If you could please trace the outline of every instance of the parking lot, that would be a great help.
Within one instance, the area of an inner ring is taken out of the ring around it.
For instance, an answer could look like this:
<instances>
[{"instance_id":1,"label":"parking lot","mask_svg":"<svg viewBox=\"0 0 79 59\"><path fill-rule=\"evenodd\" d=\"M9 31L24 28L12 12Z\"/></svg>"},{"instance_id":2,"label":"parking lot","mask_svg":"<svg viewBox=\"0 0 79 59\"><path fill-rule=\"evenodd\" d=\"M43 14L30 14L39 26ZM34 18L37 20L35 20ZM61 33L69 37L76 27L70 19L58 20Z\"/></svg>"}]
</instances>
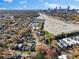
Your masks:
<instances>
[{"instance_id":1,"label":"parking lot","mask_svg":"<svg viewBox=\"0 0 79 59\"><path fill-rule=\"evenodd\" d=\"M60 48L70 48L71 47L72 49L72 46L77 45L79 45L79 36L75 36L75 37L64 38L57 41L59 42L57 43Z\"/></svg>"}]
</instances>

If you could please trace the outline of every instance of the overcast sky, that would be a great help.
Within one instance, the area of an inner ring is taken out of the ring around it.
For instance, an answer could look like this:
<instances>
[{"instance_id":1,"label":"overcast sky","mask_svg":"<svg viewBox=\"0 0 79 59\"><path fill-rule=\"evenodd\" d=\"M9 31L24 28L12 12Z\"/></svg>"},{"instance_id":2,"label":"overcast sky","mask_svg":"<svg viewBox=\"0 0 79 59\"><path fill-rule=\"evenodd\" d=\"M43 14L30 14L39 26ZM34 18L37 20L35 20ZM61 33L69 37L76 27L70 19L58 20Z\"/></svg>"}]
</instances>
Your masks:
<instances>
[{"instance_id":1,"label":"overcast sky","mask_svg":"<svg viewBox=\"0 0 79 59\"><path fill-rule=\"evenodd\" d=\"M79 0L0 0L0 9L8 9L6 10L15 9L19 10L17 9L21 10L32 9L44 9L51 8L55 8L56 6L59 7L61 6L63 8L67 8L67 6L71 6L69 7L79 9Z\"/></svg>"}]
</instances>

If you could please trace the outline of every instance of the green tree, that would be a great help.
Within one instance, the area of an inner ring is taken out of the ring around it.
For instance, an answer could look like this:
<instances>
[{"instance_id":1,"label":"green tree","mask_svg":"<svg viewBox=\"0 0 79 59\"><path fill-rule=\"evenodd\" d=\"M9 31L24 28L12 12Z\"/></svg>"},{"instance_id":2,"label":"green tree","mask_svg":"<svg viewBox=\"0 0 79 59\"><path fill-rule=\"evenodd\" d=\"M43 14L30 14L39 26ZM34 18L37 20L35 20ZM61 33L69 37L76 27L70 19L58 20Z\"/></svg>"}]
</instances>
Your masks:
<instances>
[{"instance_id":1,"label":"green tree","mask_svg":"<svg viewBox=\"0 0 79 59\"><path fill-rule=\"evenodd\" d=\"M37 58L35 59L45 59L45 57L43 53L41 52L40 51L37 55Z\"/></svg>"},{"instance_id":2,"label":"green tree","mask_svg":"<svg viewBox=\"0 0 79 59\"><path fill-rule=\"evenodd\" d=\"M44 28L44 22L41 22L40 24L42 31Z\"/></svg>"},{"instance_id":3,"label":"green tree","mask_svg":"<svg viewBox=\"0 0 79 59\"><path fill-rule=\"evenodd\" d=\"M0 59L4 59L4 57L2 56L0 56Z\"/></svg>"}]
</instances>

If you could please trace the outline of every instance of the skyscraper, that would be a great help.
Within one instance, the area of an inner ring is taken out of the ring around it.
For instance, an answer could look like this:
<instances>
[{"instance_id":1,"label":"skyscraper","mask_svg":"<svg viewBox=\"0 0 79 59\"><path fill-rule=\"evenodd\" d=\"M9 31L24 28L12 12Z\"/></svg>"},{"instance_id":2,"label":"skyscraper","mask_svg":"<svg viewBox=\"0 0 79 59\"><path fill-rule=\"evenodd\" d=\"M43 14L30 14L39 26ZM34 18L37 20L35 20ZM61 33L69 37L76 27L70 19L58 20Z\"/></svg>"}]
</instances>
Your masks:
<instances>
[{"instance_id":1,"label":"skyscraper","mask_svg":"<svg viewBox=\"0 0 79 59\"><path fill-rule=\"evenodd\" d=\"M70 6L68 6L67 11L71 10L70 9Z\"/></svg>"}]
</instances>

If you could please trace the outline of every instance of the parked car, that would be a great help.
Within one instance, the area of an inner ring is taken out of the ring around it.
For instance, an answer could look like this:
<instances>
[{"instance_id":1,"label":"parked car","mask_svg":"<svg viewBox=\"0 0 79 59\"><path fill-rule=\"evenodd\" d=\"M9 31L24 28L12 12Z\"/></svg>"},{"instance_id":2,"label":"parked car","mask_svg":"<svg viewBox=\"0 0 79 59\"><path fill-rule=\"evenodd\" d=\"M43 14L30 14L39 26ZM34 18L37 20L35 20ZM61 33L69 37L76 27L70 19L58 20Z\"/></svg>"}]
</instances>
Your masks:
<instances>
[{"instance_id":1,"label":"parked car","mask_svg":"<svg viewBox=\"0 0 79 59\"><path fill-rule=\"evenodd\" d=\"M32 52L35 51L36 44L32 44L31 49Z\"/></svg>"},{"instance_id":2,"label":"parked car","mask_svg":"<svg viewBox=\"0 0 79 59\"><path fill-rule=\"evenodd\" d=\"M30 43L36 43L36 41L32 40L31 39Z\"/></svg>"},{"instance_id":3,"label":"parked car","mask_svg":"<svg viewBox=\"0 0 79 59\"><path fill-rule=\"evenodd\" d=\"M22 50L23 46L23 44L19 44L18 47L19 50Z\"/></svg>"},{"instance_id":4,"label":"parked car","mask_svg":"<svg viewBox=\"0 0 79 59\"><path fill-rule=\"evenodd\" d=\"M58 41L57 44L60 48L64 48L63 47Z\"/></svg>"},{"instance_id":5,"label":"parked car","mask_svg":"<svg viewBox=\"0 0 79 59\"><path fill-rule=\"evenodd\" d=\"M59 40L59 42L63 47L64 49L65 47L66 49L67 45L63 40Z\"/></svg>"},{"instance_id":6,"label":"parked car","mask_svg":"<svg viewBox=\"0 0 79 59\"><path fill-rule=\"evenodd\" d=\"M69 38L64 38L63 41L65 42L70 46L72 46L73 43L71 42Z\"/></svg>"},{"instance_id":7,"label":"parked car","mask_svg":"<svg viewBox=\"0 0 79 59\"><path fill-rule=\"evenodd\" d=\"M26 46L25 49L25 51L30 51L31 49L31 47L30 46Z\"/></svg>"},{"instance_id":8,"label":"parked car","mask_svg":"<svg viewBox=\"0 0 79 59\"><path fill-rule=\"evenodd\" d=\"M66 54L61 54L63 55L58 56L58 59L68 59Z\"/></svg>"},{"instance_id":9,"label":"parked car","mask_svg":"<svg viewBox=\"0 0 79 59\"><path fill-rule=\"evenodd\" d=\"M73 40L77 43L75 44L79 44L79 40L75 38Z\"/></svg>"},{"instance_id":10,"label":"parked car","mask_svg":"<svg viewBox=\"0 0 79 59\"><path fill-rule=\"evenodd\" d=\"M70 39L73 44L77 44L78 42L76 40L72 39Z\"/></svg>"}]
</instances>

